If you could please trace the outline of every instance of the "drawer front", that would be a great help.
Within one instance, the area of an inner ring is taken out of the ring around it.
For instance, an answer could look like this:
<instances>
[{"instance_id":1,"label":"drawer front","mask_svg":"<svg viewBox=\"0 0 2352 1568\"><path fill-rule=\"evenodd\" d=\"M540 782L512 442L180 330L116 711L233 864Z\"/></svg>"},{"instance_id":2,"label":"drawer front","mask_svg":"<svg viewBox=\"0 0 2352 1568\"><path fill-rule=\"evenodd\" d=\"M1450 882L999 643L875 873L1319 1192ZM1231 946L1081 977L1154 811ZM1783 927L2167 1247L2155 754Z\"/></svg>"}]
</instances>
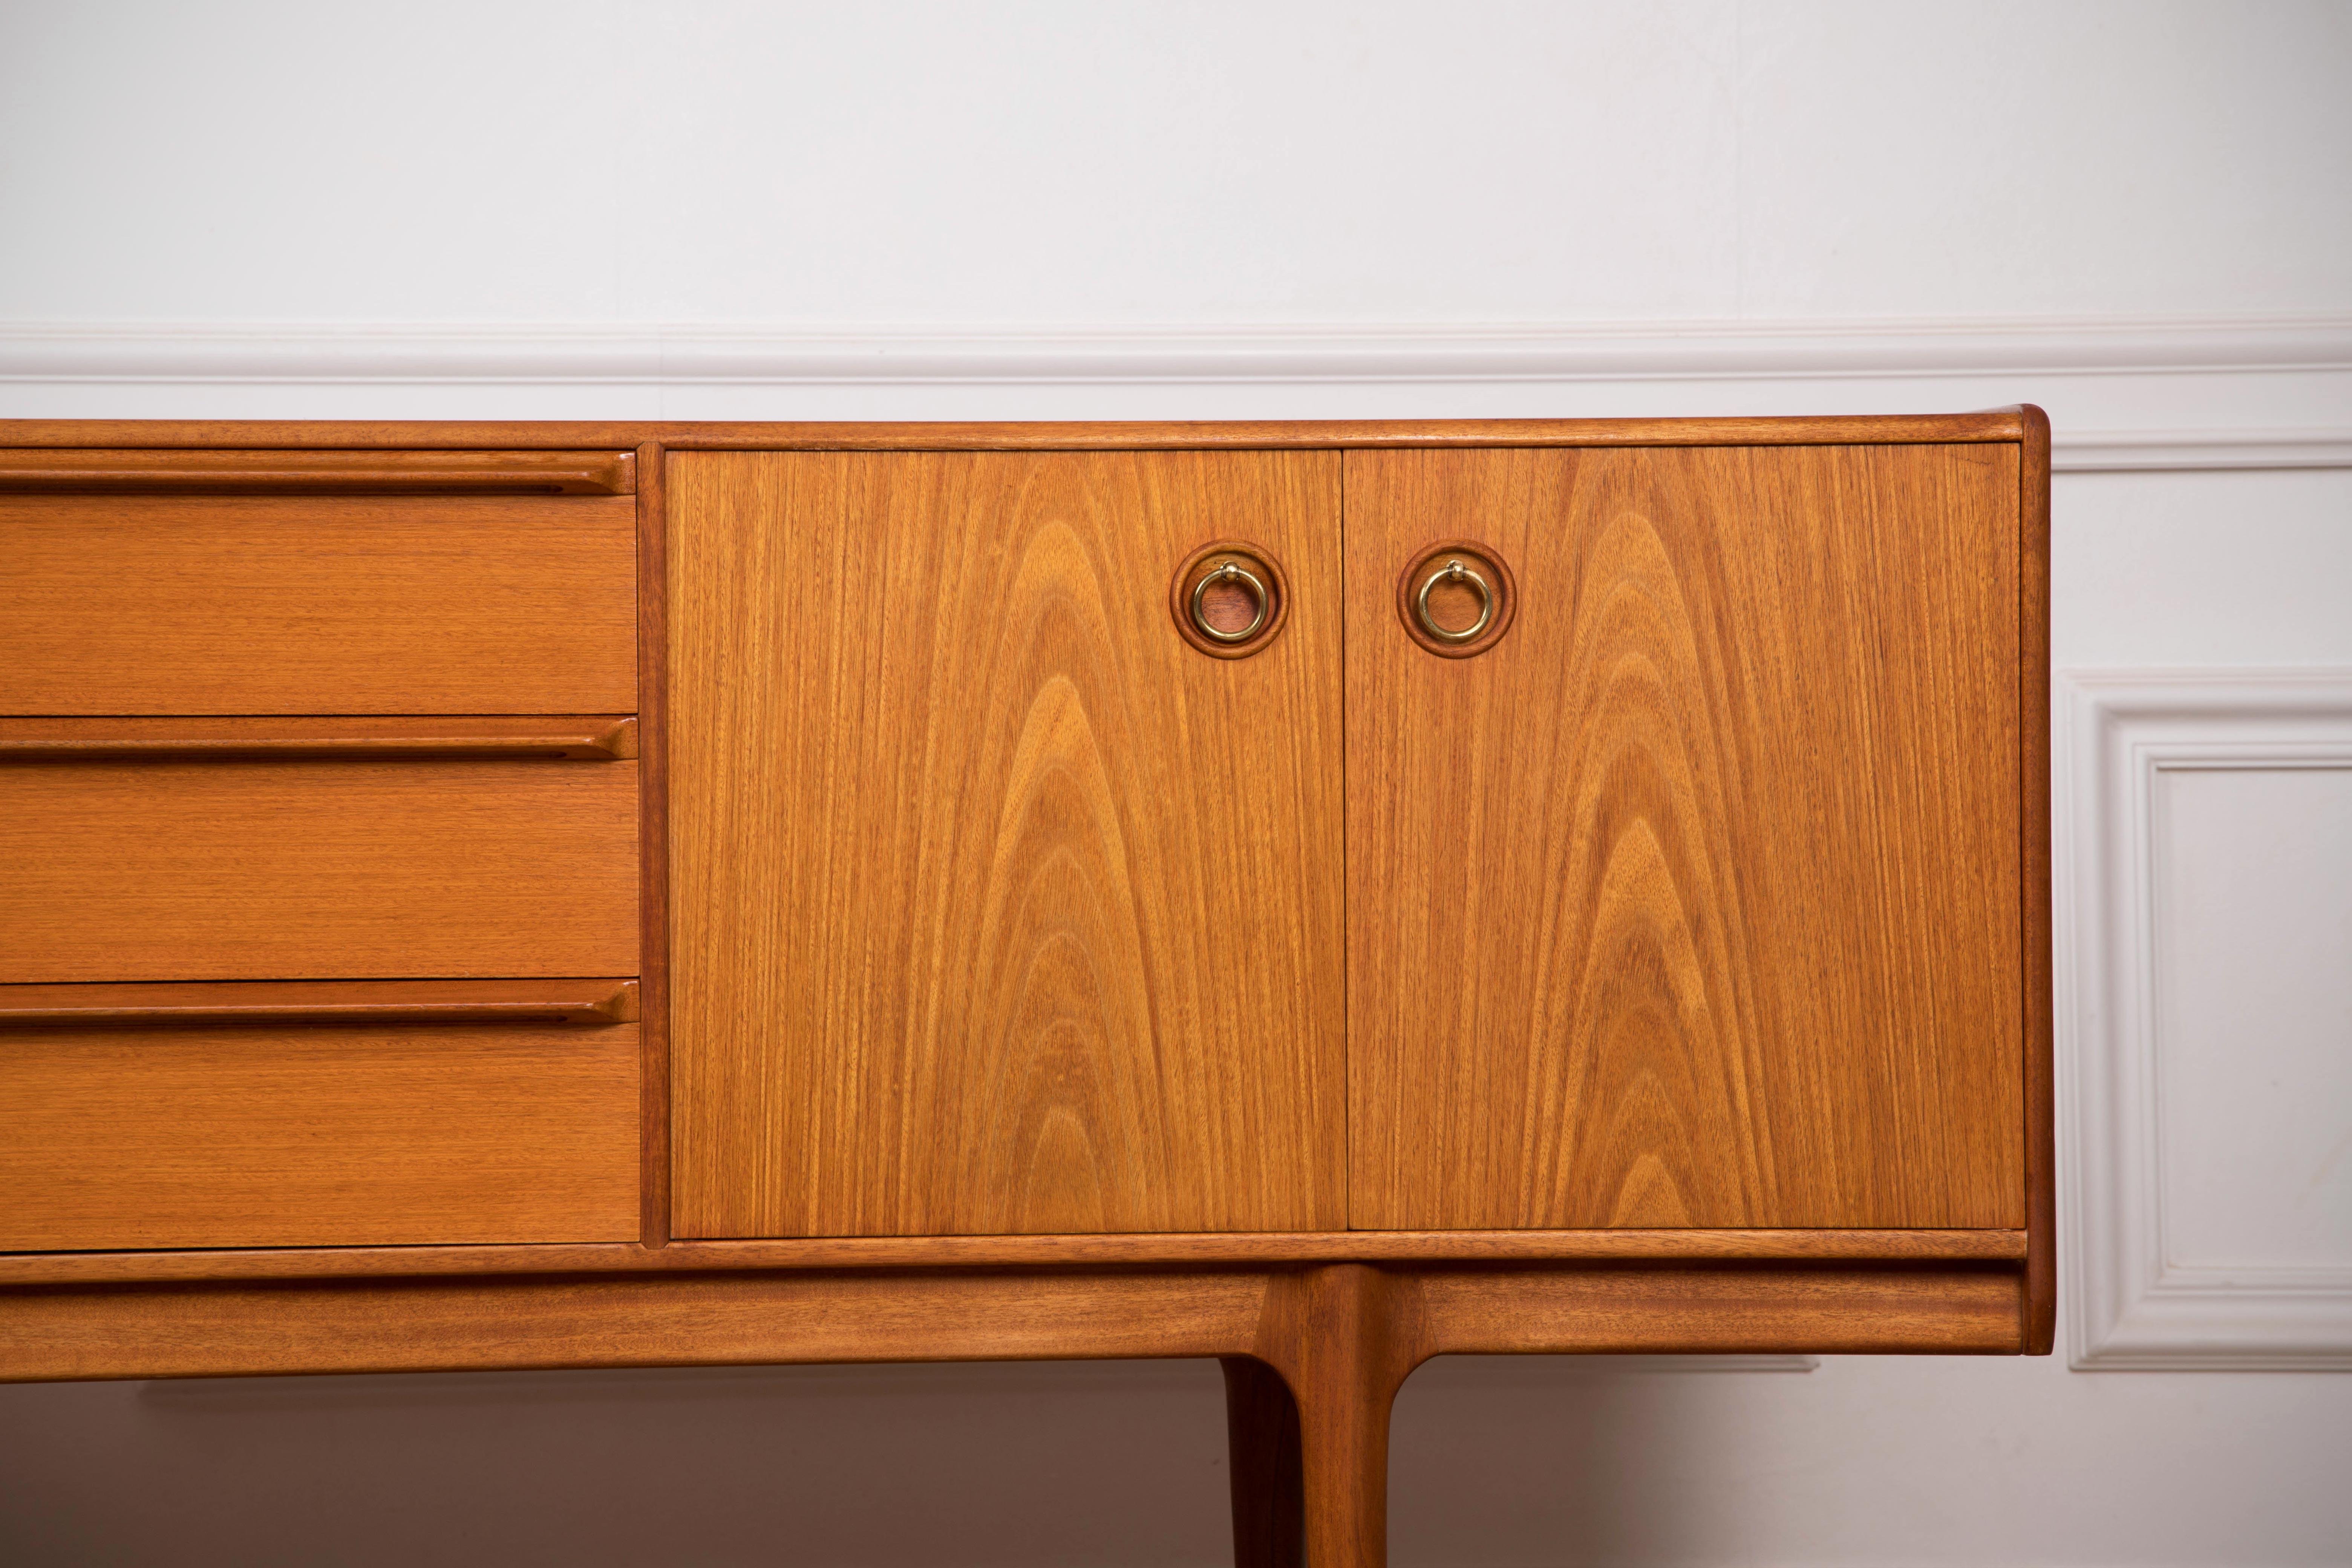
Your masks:
<instances>
[{"instance_id":1,"label":"drawer front","mask_svg":"<svg viewBox=\"0 0 2352 1568\"><path fill-rule=\"evenodd\" d=\"M635 706L635 499L631 496L380 496L0 493L0 538L9 560L9 612L0 617L0 713L55 715L634 712Z\"/></svg>"},{"instance_id":2,"label":"drawer front","mask_svg":"<svg viewBox=\"0 0 2352 1568\"><path fill-rule=\"evenodd\" d=\"M634 974L638 967L637 765L634 761L320 760L83 761L0 764L0 859L11 886L0 903L0 982Z\"/></svg>"},{"instance_id":3,"label":"drawer front","mask_svg":"<svg viewBox=\"0 0 2352 1568\"><path fill-rule=\"evenodd\" d=\"M0 1250L44 1250L608 1241L635 1239L638 1226L638 1026L635 1024L527 1023L0 1028Z\"/></svg>"}]
</instances>

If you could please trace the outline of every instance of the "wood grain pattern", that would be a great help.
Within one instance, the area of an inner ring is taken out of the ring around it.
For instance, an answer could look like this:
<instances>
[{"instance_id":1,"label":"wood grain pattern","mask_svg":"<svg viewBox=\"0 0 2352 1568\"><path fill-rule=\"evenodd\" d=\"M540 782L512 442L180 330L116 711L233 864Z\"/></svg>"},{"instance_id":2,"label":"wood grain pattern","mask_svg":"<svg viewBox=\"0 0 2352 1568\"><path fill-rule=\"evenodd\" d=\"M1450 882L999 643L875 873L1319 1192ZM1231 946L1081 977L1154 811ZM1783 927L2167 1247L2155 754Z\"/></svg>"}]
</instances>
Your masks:
<instances>
[{"instance_id":1,"label":"wood grain pattern","mask_svg":"<svg viewBox=\"0 0 2352 1568\"><path fill-rule=\"evenodd\" d=\"M0 619L0 714L114 715L629 713L635 711L635 503L632 498L396 498L0 494L0 531L10 562L10 612Z\"/></svg>"},{"instance_id":2,"label":"wood grain pattern","mask_svg":"<svg viewBox=\"0 0 2352 1568\"><path fill-rule=\"evenodd\" d=\"M655 1251L633 1246L412 1247L381 1251L362 1247L204 1253L89 1253L69 1258L0 1258L0 1286L281 1279L373 1278L414 1274L555 1274L664 1271L847 1269L1293 1267L1321 1263L1511 1265L1545 1262L2023 1263L2028 1241L2023 1231L1688 1230L1208 1233L1050 1237L844 1237L735 1241L680 1240Z\"/></svg>"},{"instance_id":3,"label":"wood grain pattern","mask_svg":"<svg viewBox=\"0 0 2352 1568\"><path fill-rule=\"evenodd\" d=\"M1319 454L670 456L675 1233L686 1237L1316 1228L1343 1224L1337 458ZM1249 660L1209 660L1184 645L1166 610L1168 575L1191 549L1221 536L1256 540L1286 563L1296 603L1284 637Z\"/></svg>"},{"instance_id":4,"label":"wood grain pattern","mask_svg":"<svg viewBox=\"0 0 2352 1568\"><path fill-rule=\"evenodd\" d=\"M2050 424L2042 410L2031 405L2020 408L2027 429L2020 448L2021 550L2018 677L2021 721L2021 855L2023 905L2021 973L2023 995L2025 1223L2032 1243L2025 1277L2028 1354L2047 1355L2053 1349L2056 1283L2053 1072L2054 1046L2050 751Z\"/></svg>"},{"instance_id":5,"label":"wood grain pattern","mask_svg":"<svg viewBox=\"0 0 2352 1568\"><path fill-rule=\"evenodd\" d=\"M1350 1221L1360 1226L2020 1226L2021 1223L2017 451L2013 446L1349 454ZM1513 635L1478 659L1432 659L1405 638L1390 599L1396 569L1426 540L1457 534L1487 540L1517 570L1522 605Z\"/></svg>"},{"instance_id":6,"label":"wood grain pattern","mask_svg":"<svg viewBox=\"0 0 2352 1568\"><path fill-rule=\"evenodd\" d=\"M9 896L0 900L0 982L630 975L638 958L635 762L365 761L299 762L72 762L0 766L0 864L8 867Z\"/></svg>"},{"instance_id":7,"label":"wood grain pattern","mask_svg":"<svg viewBox=\"0 0 2352 1568\"><path fill-rule=\"evenodd\" d=\"M478 981L125 983L122 972L0 988L0 1225L43 1208L131 1226L117 1249L0 1257L0 1378L1026 1356L1213 1354L1241 1369L1265 1558L1371 1565L1381 1560L1387 1411L1397 1384L1426 1355L1462 1352L2047 1350L2052 1284L2047 913L2047 425L2037 410L1907 419L1227 425L0 426L0 537L88 552L61 510L139 516L151 534L213 531L156 579L143 619L89 617L124 702L25 706L14 683L43 634L0 617L0 854L11 875L48 863L51 819L16 805L26 780L81 778L107 799L79 885L143 887L164 952L199 952L243 919L227 889L345 882L353 908L383 895L430 911L400 928L428 946L489 906L551 968L412 968L393 953L399 921L327 931L321 949L386 954L383 973L500 973ZM1295 832L1289 887L1261 844L1169 831L1205 802L1296 825L1340 812L1333 479L1234 479L1353 445L1349 527L1363 548L1367 463L1405 478L1373 489L1471 520L1378 545L1479 532L1479 507L1517 521L1498 536L1529 597L1485 688L1376 668L1399 710L1368 736L1350 685L1359 813L1365 778L1469 781L1448 812L1387 811L1388 850L1420 857L1382 903L1356 899L1356 982L1444 1024L1419 1085L1391 1084L1388 1113L1423 1163L1390 1194L1442 1207L1468 1190L1523 1210L1352 1234L1344 1190L1336 1026L1339 837ZM705 888L732 888L735 973L753 977L704 1017L743 1048L758 1091L721 1104L750 1143L758 1193L887 1213L901 1234L666 1245L672 1109L663 1083L667 921L663 442L803 449L816 481L775 479L730 511L707 491L702 719L764 713L780 759L706 752L677 818L744 833L765 866L706 852ZM1256 536L1329 637L1272 700L1163 672L1128 637L1120 571L1135 552L1142 616L1164 631L1168 572L1212 539ZM635 868L609 853L628 804L530 805L457 795L415 809L303 792L328 777L638 773L638 764L383 761L422 736L643 750ZM397 470L421 447L634 448L636 496L558 500L192 495ZM453 542L515 510L608 515L587 551L629 558L643 595L600 600L506 593L517 563L571 571L572 548L493 555L489 578ZM258 571L216 509L277 504L331 527L322 598L238 579L226 601L248 616L208 644L203 609L171 605L222 564ZM429 701L430 644L518 610L535 627L481 698ZM566 605L623 633L571 687L536 664ZM553 957L610 880L639 903L588 921L611 962ZM511 811L580 831L551 860L498 826ZM407 594L420 631L379 639L352 609ZM644 1029L509 1022L620 1013L643 959ZM184 789L278 778L226 817ZM185 1240L316 1221L317 1242ZM47 899L0 899L0 973L25 950L5 921ZM1604 1136L1560 1137L1558 1117L1600 1107ZM1503 738L1466 745L1446 722L1465 708ZM877 637L801 638L878 609ZM1226 448L1223 455L1080 458L1082 449ZM1448 900L1478 899L1492 927L1477 942ZM71 585L42 588L44 616L80 613ZM1391 921L1369 980L1362 922ZM799 1193L809 1162L850 1184ZM270 906L254 921L296 927L309 911Z\"/></svg>"},{"instance_id":8,"label":"wood grain pattern","mask_svg":"<svg viewBox=\"0 0 2352 1568\"><path fill-rule=\"evenodd\" d=\"M362 716L325 718L0 718L0 763L108 758L247 758L459 756L610 761L637 756L637 723L635 718L609 716L552 718L472 716L399 717Z\"/></svg>"},{"instance_id":9,"label":"wood grain pattern","mask_svg":"<svg viewBox=\"0 0 2352 1568\"><path fill-rule=\"evenodd\" d=\"M2024 1332L2014 1271L2000 1268L1926 1268L1861 1270L1803 1266L1753 1265L1729 1268L1538 1267L1496 1271L1433 1270L1421 1276L1421 1308L1430 1342L1449 1353L1946 1353L2018 1354Z\"/></svg>"},{"instance_id":10,"label":"wood grain pattern","mask_svg":"<svg viewBox=\"0 0 2352 1568\"><path fill-rule=\"evenodd\" d=\"M0 420L0 447L480 448L614 447L656 443L671 450L1125 450L1474 447L1831 445L2021 441L2029 421L2015 405L1960 415L1594 419L950 422L567 422Z\"/></svg>"},{"instance_id":11,"label":"wood grain pattern","mask_svg":"<svg viewBox=\"0 0 2352 1568\"><path fill-rule=\"evenodd\" d=\"M12 1248L188 1247L623 1239L636 1234L636 1027L504 1025L10 1030L0 1042L0 1246Z\"/></svg>"},{"instance_id":12,"label":"wood grain pattern","mask_svg":"<svg viewBox=\"0 0 2352 1568\"><path fill-rule=\"evenodd\" d=\"M124 490L236 492L438 493L467 492L562 495L620 495L633 490L635 457L632 452L489 451L362 452L257 450L0 449L0 491Z\"/></svg>"},{"instance_id":13,"label":"wood grain pattern","mask_svg":"<svg viewBox=\"0 0 2352 1568\"><path fill-rule=\"evenodd\" d=\"M641 1036L641 1241L649 1247L661 1247L668 1239L670 1213L670 1106L668 1060L668 906L667 719L668 693L667 527L663 449L648 442L636 452L637 490L639 717L643 754L640 809L640 973L644 994Z\"/></svg>"},{"instance_id":14,"label":"wood grain pattern","mask_svg":"<svg viewBox=\"0 0 2352 1568\"><path fill-rule=\"evenodd\" d=\"M0 985L0 1028L180 1026L236 1023L250 1027L296 1025L524 1022L600 1026L635 1021L639 1012L637 982L619 978L469 981L161 983Z\"/></svg>"},{"instance_id":15,"label":"wood grain pattern","mask_svg":"<svg viewBox=\"0 0 2352 1568\"><path fill-rule=\"evenodd\" d=\"M1234 1568L1303 1568L1306 1563L1303 1475L1299 1405L1277 1372L1251 1355L1220 1358L1227 1415L1229 1485L1234 1546Z\"/></svg>"},{"instance_id":16,"label":"wood grain pattern","mask_svg":"<svg viewBox=\"0 0 2352 1568\"><path fill-rule=\"evenodd\" d=\"M1441 1349L1422 1312L1419 1277L1356 1264L1339 1264L1270 1279L1253 1354L1279 1373L1293 1395L1298 1413L1303 1558L1317 1568L1383 1568L1386 1559L1388 1447L1391 1411L1396 1392L1416 1366Z\"/></svg>"},{"instance_id":17,"label":"wood grain pattern","mask_svg":"<svg viewBox=\"0 0 2352 1568\"><path fill-rule=\"evenodd\" d=\"M1194 1274L660 1276L587 1280L483 1279L201 1287L165 1292L0 1290L0 1382L295 1373L1207 1356L1249 1344L1265 1290L1261 1275L1215 1270Z\"/></svg>"},{"instance_id":18,"label":"wood grain pattern","mask_svg":"<svg viewBox=\"0 0 2352 1568\"><path fill-rule=\"evenodd\" d=\"M1780 1268L1551 1268L1403 1270L1343 1264L1271 1276L1250 1358L1279 1376L1297 1415L1296 1458L1283 1447L1279 1409L1268 1392L1228 1372L1229 1410L1238 1384L1259 1432L1233 1427L1235 1461L1251 1460L1259 1473L1234 1480L1237 1560L1312 1563L1318 1568L1382 1568L1387 1560L1388 1441L1394 1396L1415 1368L1438 1353L1589 1353L1810 1349L1885 1353L1923 1350L2015 1354L2022 1331L2014 1277L2004 1269L1834 1270ZM1286 1505L1297 1499L1296 1553Z\"/></svg>"},{"instance_id":19,"label":"wood grain pattern","mask_svg":"<svg viewBox=\"0 0 2352 1568\"><path fill-rule=\"evenodd\" d=\"M650 1274L621 1279L479 1278L256 1282L140 1290L101 1286L0 1289L0 1381L351 1372L1246 1355L1277 1370L1298 1400L1305 1439L1339 1461L1324 1471L1360 1474L1371 1416L1386 1422L1378 1385L1437 1353L1801 1352L1847 1345L1884 1353L2016 1351L2018 1291L2000 1272L1878 1268L1654 1268L1643 1269L1402 1270L1343 1266L1298 1273L1269 1270ZM1326 1520L1351 1510L1345 1492L1325 1496Z\"/></svg>"}]
</instances>

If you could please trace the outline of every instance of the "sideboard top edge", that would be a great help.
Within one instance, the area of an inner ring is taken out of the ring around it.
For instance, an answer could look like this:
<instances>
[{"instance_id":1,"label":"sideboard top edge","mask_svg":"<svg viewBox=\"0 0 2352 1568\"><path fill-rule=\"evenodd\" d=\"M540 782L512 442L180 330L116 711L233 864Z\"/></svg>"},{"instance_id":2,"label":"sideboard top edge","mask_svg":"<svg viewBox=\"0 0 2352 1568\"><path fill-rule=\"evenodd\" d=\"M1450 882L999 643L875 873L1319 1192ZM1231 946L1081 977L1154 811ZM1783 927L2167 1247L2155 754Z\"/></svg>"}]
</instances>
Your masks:
<instances>
[{"instance_id":1,"label":"sideboard top edge","mask_svg":"<svg viewBox=\"0 0 2352 1568\"><path fill-rule=\"evenodd\" d=\"M415 449L632 447L652 442L677 450L831 450L850 451L1208 449L1308 449L1417 447L1588 447L1769 445L1891 445L2018 442L2026 439L2032 416L2016 406L1963 414L1580 419L952 422L223 421L0 419L0 448L71 448Z\"/></svg>"}]
</instances>

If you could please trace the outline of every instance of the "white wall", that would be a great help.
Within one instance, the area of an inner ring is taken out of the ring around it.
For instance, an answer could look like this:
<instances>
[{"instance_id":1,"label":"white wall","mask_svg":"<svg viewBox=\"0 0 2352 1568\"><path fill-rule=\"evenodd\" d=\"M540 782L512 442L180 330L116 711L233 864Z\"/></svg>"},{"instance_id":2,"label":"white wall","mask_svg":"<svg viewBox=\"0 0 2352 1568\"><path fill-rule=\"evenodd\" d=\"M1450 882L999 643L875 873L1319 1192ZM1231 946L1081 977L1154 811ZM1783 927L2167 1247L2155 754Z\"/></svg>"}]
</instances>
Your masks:
<instances>
[{"instance_id":1,"label":"white wall","mask_svg":"<svg viewBox=\"0 0 2352 1568\"><path fill-rule=\"evenodd\" d=\"M1855 411L2043 402L2058 425L2053 635L2063 672L2188 671L2352 670L2352 7L2285 4L963 5L0 5L0 414L806 417ZM2352 1378L2313 1369L2352 1362L2352 1173L2343 767L2252 767L2242 690L2193 722L2231 765L2187 780L2140 841L2095 769L2062 775L2061 962L2070 1234L2061 1355L2043 1361L1829 1358L1812 1372L1465 1360L1417 1374L1397 1413L1394 1537L1401 1563L2274 1564L2352 1562ZM0 1388L0 1559L10 1563L1205 1563L1223 1557L1222 1422L1213 1368L1166 1366L828 1369ZM2180 1310L2148 1279L2215 1260L2242 1269ZM2316 756L2338 721L2324 703L2261 720ZM2148 868L2145 899L2093 897L2110 864ZM2259 1093L2199 1093L2215 1061L2241 1062ZM2084 679L2061 689L2076 707L2151 688ZM2144 1129L2126 1093L2138 1069L2169 1097ZM2138 1253L2147 1198L2190 1188ZM2213 1251L2243 1215L2244 1258Z\"/></svg>"},{"instance_id":2,"label":"white wall","mask_svg":"<svg viewBox=\"0 0 2352 1568\"><path fill-rule=\"evenodd\" d=\"M2347 301L2350 16L2340 5L1660 3L1648 5L1162 4L824 5L562 3L37 5L10 6L0 125L10 231L0 281L9 316L42 320L939 323L1456 321L2341 312Z\"/></svg>"}]
</instances>

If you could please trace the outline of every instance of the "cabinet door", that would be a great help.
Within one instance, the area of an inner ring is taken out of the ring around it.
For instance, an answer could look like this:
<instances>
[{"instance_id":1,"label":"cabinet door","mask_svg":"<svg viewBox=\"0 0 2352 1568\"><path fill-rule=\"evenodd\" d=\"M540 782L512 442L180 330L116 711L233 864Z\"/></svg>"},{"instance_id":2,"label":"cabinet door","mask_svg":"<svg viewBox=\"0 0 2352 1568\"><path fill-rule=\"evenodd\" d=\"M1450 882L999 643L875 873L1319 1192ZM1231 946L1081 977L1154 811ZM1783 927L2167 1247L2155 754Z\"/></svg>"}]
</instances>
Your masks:
<instances>
[{"instance_id":1,"label":"cabinet door","mask_svg":"<svg viewBox=\"0 0 2352 1568\"><path fill-rule=\"evenodd\" d=\"M2019 459L2012 445L1360 452L1346 458L1351 1222L1368 1227L2015 1226L2023 1224L2021 822L2018 701ZM1438 658L1407 634L1398 577L1426 544L1474 541L1515 574L1517 603L1502 637L1475 658Z\"/></svg>"},{"instance_id":2,"label":"cabinet door","mask_svg":"<svg viewBox=\"0 0 2352 1568\"><path fill-rule=\"evenodd\" d=\"M1342 838L1337 453L682 453L670 458L674 1232L686 1237L1334 1228L1343 1225ZM1178 633L1171 577L1201 545L1245 541L1286 569L1290 608L1274 640L1252 658L1207 658Z\"/></svg>"}]
</instances>

